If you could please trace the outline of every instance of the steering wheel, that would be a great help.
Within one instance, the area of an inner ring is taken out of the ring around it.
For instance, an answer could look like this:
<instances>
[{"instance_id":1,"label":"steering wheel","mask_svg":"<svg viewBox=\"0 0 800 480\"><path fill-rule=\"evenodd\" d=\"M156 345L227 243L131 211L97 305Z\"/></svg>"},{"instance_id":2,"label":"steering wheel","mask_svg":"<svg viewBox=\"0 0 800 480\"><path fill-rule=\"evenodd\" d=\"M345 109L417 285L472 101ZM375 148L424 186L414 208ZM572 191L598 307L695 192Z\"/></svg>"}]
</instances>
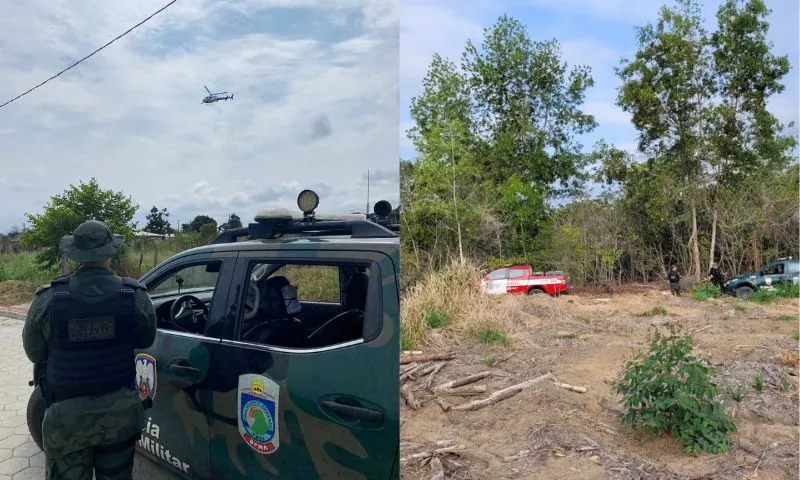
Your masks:
<instances>
[{"instance_id":1,"label":"steering wheel","mask_svg":"<svg viewBox=\"0 0 800 480\"><path fill-rule=\"evenodd\" d=\"M327 321L316 329L310 334L306 338L306 340L312 340L316 336L318 336L320 332L328 328L341 321L341 319L345 317L354 313L358 314L363 313L357 309L351 309L336 315Z\"/></svg>"},{"instance_id":2,"label":"steering wheel","mask_svg":"<svg viewBox=\"0 0 800 480\"><path fill-rule=\"evenodd\" d=\"M170 310L170 315L173 325L185 331L189 331L179 324L185 319L191 319L192 326L196 327L196 331L189 333L198 333L200 327L204 327L204 318L200 318L194 310L195 307L201 310L203 317L207 316L209 312L208 308L200 299L195 296L187 294L181 296L174 301Z\"/></svg>"},{"instance_id":3,"label":"steering wheel","mask_svg":"<svg viewBox=\"0 0 800 480\"><path fill-rule=\"evenodd\" d=\"M249 283L247 295L245 299L244 311L243 320L249 320L253 318L258 311L261 293L259 288L256 282L252 281Z\"/></svg>"}]
</instances>

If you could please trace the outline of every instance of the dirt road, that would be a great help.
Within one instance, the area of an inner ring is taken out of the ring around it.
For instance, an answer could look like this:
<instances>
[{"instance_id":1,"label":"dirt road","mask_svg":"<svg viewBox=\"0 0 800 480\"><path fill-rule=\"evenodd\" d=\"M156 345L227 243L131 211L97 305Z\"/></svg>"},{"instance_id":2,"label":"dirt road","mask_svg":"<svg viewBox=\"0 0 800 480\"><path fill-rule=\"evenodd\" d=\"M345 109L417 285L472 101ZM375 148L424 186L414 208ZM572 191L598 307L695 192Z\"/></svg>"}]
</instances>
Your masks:
<instances>
[{"instance_id":1,"label":"dirt road","mask_svg":"<svg viewBox=\"0 0 800 480\"><path fill-rule=\"evenodd\" d=\"M425 349L424 354L446 351L442 344L457 355L437 372L431 386L485 371L492 374L464 387L486 391L467 396L434 395L424 389L430 375L425 368L437 362L423 363L403 385L421 405L414 410L404 400L401 415L401 470L403 480L431 479L440 465L446 478L485 479L701 479L798 479L798 385L797 362L798 302L787 300L764 306L729 298L701 303L652 290L603 298L576 295L559 297L506 297L497 301L516 302L523 313L514 333L511 348L490 350L472 341L433 337L432 342L441 347ZM694 332L695 354L708 360L717 370L715 380L726 408L738 424L729 455L692 457L684 455L679 444L668 438L653 439L625 428L618 420L621 398L612 393L612 383L637 351L648 349L647 327L676 321ZM586 394L559 388L548 378L506 399L474 411L444 410L449 407L488 397L490 393L551 372L559 382L587 388ZM757 374L765 380L761 392L753 386ZM737 402L732 392L738 387L747 391ZM432 462L428 453L441 449ZM402 372L415 364L401 365Z\"/></svg>"}]
</instances>

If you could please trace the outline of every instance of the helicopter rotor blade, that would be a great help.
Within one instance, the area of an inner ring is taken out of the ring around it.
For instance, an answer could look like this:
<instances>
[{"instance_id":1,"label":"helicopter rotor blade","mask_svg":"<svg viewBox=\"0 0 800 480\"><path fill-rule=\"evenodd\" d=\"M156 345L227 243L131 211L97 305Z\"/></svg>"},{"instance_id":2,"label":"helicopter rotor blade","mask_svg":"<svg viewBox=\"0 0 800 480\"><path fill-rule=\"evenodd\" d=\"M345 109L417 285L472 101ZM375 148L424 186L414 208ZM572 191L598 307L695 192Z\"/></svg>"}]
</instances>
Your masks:
<instances>
[{"instance_id":1,"label":"helicopter rotor blade","mask_svg":"<svg viewBox=\"0 0 800 480\"><path fill-rule=\"evenodd\" d=\"M210 96L211 94L212 96L212 92L210 92L210 91L207 87L207 86L204 85L205 90L206 89Z\"/></svg>"}]
</instances>

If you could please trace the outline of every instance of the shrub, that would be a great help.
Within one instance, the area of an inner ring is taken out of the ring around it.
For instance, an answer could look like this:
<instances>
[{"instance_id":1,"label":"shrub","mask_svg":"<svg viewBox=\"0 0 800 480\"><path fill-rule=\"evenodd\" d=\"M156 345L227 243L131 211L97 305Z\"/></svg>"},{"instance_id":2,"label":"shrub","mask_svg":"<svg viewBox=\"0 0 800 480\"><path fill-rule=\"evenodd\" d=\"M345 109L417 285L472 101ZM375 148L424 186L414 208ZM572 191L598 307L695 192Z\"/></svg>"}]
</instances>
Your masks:
<instances>
[{"instance_id":1,"label":"shrub","mask_svg":"<svg viewBox=\"0 0 800 480\"><path fill-rule=\"evenodd\" d=\"M623 395L625 411L620 418L623 423L632 427L642 429L655 436L670 434L672 438L683 443L685 453L698 456L703 450L713 454L726 453L730 447L730 434L736 431L736 425L726 413L722 404L716 400L717 391L711 380L714 370L706 362L691 355L693 340L689 334L679 335L680 326L670 324L668 337L653 328L650 338L649 356L640 351L634 361L627 361L621 381L614 386L616 392Z\"/></svg>"},{"instance_id":2,"label":"shrub","mask_svg":"<svg viewBox=\"0 0 800 480\"><path fill-rule=\"evenodd\" d=\"M696 301L701 302L705 301L711 298L716 298L720 297L721 293L720 288L707 281L703 281L695 285L690 294L691 298Z\"/></svg>"},{"instance_id":3,"label":"shrub","mask_svg":"<svg viewBox=\"0 0 800 480\"><path fill-rule=\"evenodd\" d=\"M771 287L762 287L758 289L749 296L748 295L748 300L763 304L768 303L780 298L800 298L800 284L783 282Z\"/></svg>"}]
</instances>

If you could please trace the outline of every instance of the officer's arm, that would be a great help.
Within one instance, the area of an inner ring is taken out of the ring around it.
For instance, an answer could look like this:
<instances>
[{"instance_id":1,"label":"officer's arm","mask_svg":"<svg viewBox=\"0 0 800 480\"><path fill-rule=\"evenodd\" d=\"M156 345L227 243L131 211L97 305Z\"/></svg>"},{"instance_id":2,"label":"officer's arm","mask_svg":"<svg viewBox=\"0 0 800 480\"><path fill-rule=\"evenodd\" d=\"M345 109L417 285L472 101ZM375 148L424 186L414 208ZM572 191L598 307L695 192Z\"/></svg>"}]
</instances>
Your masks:
<instances>
[{"instance_id":1,"label":"officer's arm","mask_svg":"<svg viewBox=\"0 0 800 480\"><path fill-rule=\"evenodd\" d=\"M135 348L139 349L148 348L153 344L156 335L157 321L154 308L148 293L143 289L137 289L135 295L137 318L135 341Z\"/></svg>"},{"instance_id":2,"label":"officer's arm","mask_svg":"<svg viewBox=\"0 0 800 480\"><path fill-rule=\"evenodd\" d=\"M51 298L51 291L37 292L37 294L29 307L22 333L23 347L27 356L31 362L36 363L47 361L47 339L44 331L46 327L45 322L48 318L49 299Z\"/></svg>"}]
</instances>

